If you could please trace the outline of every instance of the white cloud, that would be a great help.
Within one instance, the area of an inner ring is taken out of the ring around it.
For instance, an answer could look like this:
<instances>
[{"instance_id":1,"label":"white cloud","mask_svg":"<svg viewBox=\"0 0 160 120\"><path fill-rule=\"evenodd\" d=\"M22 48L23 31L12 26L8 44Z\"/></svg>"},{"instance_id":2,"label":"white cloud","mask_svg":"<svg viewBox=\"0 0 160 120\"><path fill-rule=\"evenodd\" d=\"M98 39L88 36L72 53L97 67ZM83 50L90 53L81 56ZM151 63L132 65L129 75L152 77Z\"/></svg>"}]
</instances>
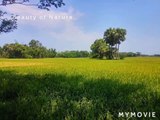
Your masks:
<instances>
[{"instance_id":1,"label":"white cloud","mask_svg":"<svg viewBox=\"0 0 160 120\"><path fill-rule=\"evenodd\" d=\"M54 43L56 40L56 48L63 48L61 47L57 47L62 45L63 42L64 44L65 49L88 49L89 51L89 48L92 42L100 36L98 33L94 32L89 32L82 27L77 25L77 22L83 17L83 13L80 12L71 7L66 11L53 11L39 10L39 9L35 7L31 7L20 5L13 5L11 6L3 7L3 10L7 11L9 13L13 13L19 15L21 19L18 20L18 24L19 26L23 26L23 29L30 28L31 28L31 31L25 31L26 34L32 36L34 36L30 34L37 33L38 36L36 37L39 37L44 36L42 37L43 39L45 35L48 38L52 38L54 41L48 43L54 44ZM62 19L54 20L56 19L51 19L51 17L57 17L55 16L64 17L72 17L69 19ZM41 19L39 18L43 16L46 16L45 19ZM31 18L28 20L25 18ZM23 34L24 36L26 35L24 34ZM50 15L50 19L49 17Z\"/></svg>"}]
</instances>

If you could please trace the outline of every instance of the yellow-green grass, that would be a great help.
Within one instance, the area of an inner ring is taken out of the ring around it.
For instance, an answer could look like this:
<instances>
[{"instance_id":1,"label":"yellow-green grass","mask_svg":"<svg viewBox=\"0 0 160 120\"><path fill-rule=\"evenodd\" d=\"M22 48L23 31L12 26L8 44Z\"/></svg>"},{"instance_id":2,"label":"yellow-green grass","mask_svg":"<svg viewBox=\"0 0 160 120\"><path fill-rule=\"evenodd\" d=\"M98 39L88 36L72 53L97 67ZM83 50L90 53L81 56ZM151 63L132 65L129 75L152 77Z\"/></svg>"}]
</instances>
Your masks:
<instances>
[{"instance_id":1,"label":"yellow-green grass","mask_svg":"<svg viewBox=\"0 0 160 120\"><path fill-rule=\"evenodd\" d=\"M124 118L118 118L118 112L124 111L142 112L146 111L151 112L156 112L157 120L160 115L160 58L156 57L137 57L133 58L126 58L123 60L101 60L85 58L77 58L73 59L69 58L65 59L64 58L44 59L0 59L0 96L1 99L0 104L0 109L4 111L0 113L5 119L9 119L9 117L23 119L60 119L83 119L126 119ZM151 119L149 118L141 118L144 119ZM14 109L15 105L17 109Z\"/></svg>"}]
</instances>

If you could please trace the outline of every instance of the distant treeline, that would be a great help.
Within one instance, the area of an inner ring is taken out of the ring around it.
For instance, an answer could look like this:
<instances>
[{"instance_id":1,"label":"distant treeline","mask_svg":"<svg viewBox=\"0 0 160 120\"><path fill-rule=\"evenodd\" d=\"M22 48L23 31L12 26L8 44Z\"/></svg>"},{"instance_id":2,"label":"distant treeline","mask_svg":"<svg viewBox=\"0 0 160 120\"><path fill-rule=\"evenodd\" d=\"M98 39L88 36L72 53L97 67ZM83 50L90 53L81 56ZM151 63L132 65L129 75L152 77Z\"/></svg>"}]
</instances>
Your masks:
<instances>
[{"instance_id":1,"label":"distant treeline","mask_svg":"<svg viewBox=\"0 0 160 120\"><path fill-rule=\"evenodd\" d=\"M134 57L141 56L141 53L139 52L133 53L135 52L120 52L119 55L120 55L120 59L122 59L126 57Z\"/></svg>"},{"instance_id":2,"label":"distant treeline","mask_svg":"<svg viewBox=\"0 0 160 120\"><path fill-rule=\"evenodd\" d=\"M70 51L57 52L56 49L50 48L52 49L48 49L41 44L38 40L32 40L27 44L22 44L15 42L17 43L5 44L4 46L0 47L0 57L3 58L52 58L56 57L67 58L77 58L92 57L92 53L87 51L77 51L79 50L72 51L74 50ZM144 55L139 52L133 53L135 52L120 52L119 54L121 59L125 58L126 57L146 56L148 56L149 55ZM160 55L156 54L158 55L153 55L156 56L160 56Z\"/></svg>"},{"instance_id":3,"label":"distant treeline","mask_svg":"<svg viewBox=\"0 0 160 120\"><path fill-rule=\"evenodd\" d=\"M28 43L30 44L22 44L15 42L17 43L6 44L2 47L0 47L0 57L3 58L52 58L56 57L71 58L89 57L90 53L87 51L70 51L60 52L56 52L56 49L48 49L41 44L38 40L32 40Z\"/></svg>"},{"instance_id":4,"label":"distant treeline","mask_svg":"<svg viewBox=\"0 0 160 120\"><path fill-rule=\"evenodd\" d=\"M79 58L86 57L90 57L90 52L86 51L65 51L63 52L57 52L56 57L70 58Z\"/></svg>"},{"instance_id":5,"label":"distant treeline","mask_svg":"<svg viewBox=\"0 0 160 120\"><path fill-rule=\"evenodd\" d=\"M133 53L135 52L120 52L120 56L121 58L130 57L139 57L137 56L146 57L160 57L160 54L156 54L152 55L142 54L139 52Z\"/></svg>"},{"instance_id":6,"label":"distant treeline","mask_svg":"<svg viewBox=\"0 0 160 120\"><path fill-rule=\"evenodd\" d=\"M42 45L39 41L35 40L31 40L28 45L24 44L16 43L6 44L2 47L0 47L0 56L4 58L52 58L56 56L56 50L54 49L48 49Z\"/></svg>"}]
</instances>

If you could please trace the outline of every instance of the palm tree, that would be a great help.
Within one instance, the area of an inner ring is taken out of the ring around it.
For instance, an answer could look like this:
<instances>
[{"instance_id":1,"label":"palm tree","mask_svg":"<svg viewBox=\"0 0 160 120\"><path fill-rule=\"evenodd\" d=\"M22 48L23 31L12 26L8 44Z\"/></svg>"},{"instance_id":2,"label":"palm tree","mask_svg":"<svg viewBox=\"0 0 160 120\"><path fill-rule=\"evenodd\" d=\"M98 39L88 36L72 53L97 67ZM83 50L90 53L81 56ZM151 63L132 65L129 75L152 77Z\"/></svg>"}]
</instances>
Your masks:
<instances>
[{"instance_id":1,"label":"palm tree","mask_svg":"<svg viewBox=\"0 0 160 120\"><path fill-rule=\"evenodd\" d=\"M109 48L110 52L109 57L110 59L114 59L114 55L115 55L115 58L118 59L119 59L119 46L121 43L121 42L125 41L126 37L125 39L126 31L127 30L120 28L111 28L107 29L104 33L104 40L105 40L108 45L109 43Z\"/></svg>"}]
</instances>

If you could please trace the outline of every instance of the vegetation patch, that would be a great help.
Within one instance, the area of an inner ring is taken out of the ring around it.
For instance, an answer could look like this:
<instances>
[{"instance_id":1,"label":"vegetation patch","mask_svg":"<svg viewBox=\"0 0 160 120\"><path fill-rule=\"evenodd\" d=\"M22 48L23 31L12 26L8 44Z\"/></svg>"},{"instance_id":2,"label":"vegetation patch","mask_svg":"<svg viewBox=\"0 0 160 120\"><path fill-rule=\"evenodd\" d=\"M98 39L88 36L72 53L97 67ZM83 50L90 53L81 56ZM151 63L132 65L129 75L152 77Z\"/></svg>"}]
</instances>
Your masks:
<instances>
[{"instance_id":1,"label":"vegetation patch","mask_svg":"<svg viewBox=\"0 0 160 120\"><path fill-rule=\"evenodd\" d=\"M100 119L98 120L107 119L111 120L120 119L124 118L118 118L118 113L127 111L128 112L140 112L138 111L147 112L156 112L156 119L158 120L160 113L159 114L160 108L160 88L159 67L157 66L159 64L159 58L129 58L122 61L109 61L89 59L68 59L61 58L57 59L47 59L23 60L24 63L38 61L36 62L40 63L44 65L29 66L27 67L22 66L14 68L12 66L0 69L0 115L3 120L16 119L22 119L26 120L31 119L40 120L49 119L62 120L62 119L71 120L69 119L75 120L79 119L84 120L92 119L93 120ZM10 60L9 61L17 65L21 60ZM140 118L143 119L151 119L149 118ZM5 59L1 59L1 61L5 61Z\"/></svg>"}]
</instances>

